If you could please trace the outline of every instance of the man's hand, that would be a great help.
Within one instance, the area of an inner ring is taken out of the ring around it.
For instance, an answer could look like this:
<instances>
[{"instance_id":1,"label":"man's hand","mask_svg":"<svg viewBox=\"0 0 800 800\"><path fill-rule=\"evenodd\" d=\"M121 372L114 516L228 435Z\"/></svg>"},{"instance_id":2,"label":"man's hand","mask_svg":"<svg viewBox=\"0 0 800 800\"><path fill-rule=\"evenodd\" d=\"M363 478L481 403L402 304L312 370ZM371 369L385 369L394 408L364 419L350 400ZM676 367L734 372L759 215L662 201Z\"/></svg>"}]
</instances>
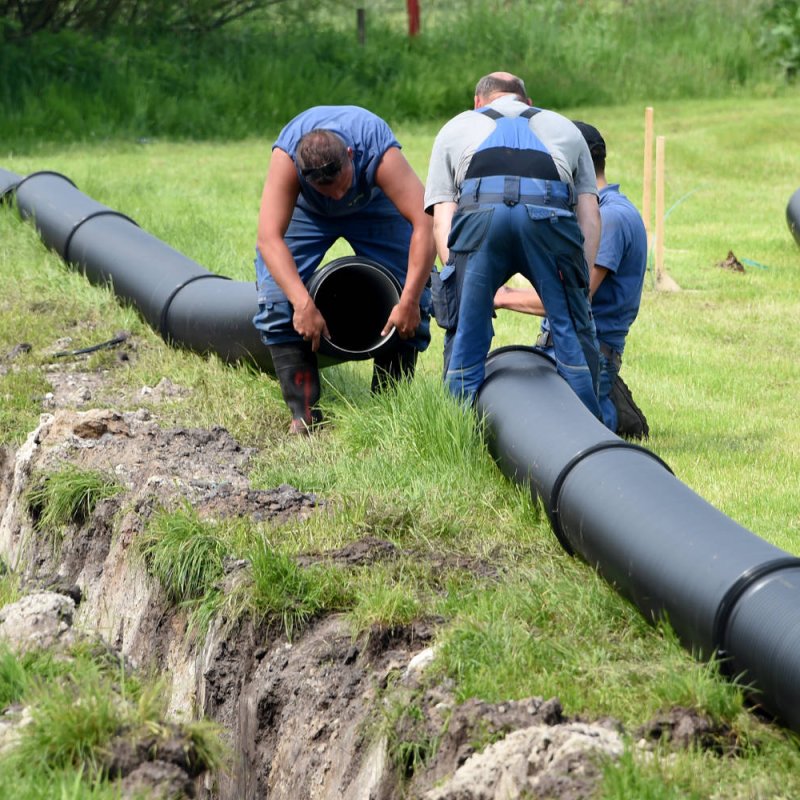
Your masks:
<instances>
[{"instance_id":1,"label":"man's hand","mask_svg":"<svg viewBox=\"0 0 800 800\"><path fill-rule=\"evenodd\" d=\"M396 328L401 339L406 339L413 338L420 323L421 319L419 307L417 303L404 303L402 301L394 306L386 323L380 335L385 336L391 331L392 327Z\"/></svg>"},{"instance_id":2,"label":"man's hand","mask_svg":"<svg viewBox=\"0 0 800 800\"><path fill-rule=\"evenodd\" d=\"M303 306L294 308L293 325L296 331L302 336L305 341L311 341L312 352L318 352L321 336L330 337L326 322L310 296Z\"/></svg>"}]
</instances>

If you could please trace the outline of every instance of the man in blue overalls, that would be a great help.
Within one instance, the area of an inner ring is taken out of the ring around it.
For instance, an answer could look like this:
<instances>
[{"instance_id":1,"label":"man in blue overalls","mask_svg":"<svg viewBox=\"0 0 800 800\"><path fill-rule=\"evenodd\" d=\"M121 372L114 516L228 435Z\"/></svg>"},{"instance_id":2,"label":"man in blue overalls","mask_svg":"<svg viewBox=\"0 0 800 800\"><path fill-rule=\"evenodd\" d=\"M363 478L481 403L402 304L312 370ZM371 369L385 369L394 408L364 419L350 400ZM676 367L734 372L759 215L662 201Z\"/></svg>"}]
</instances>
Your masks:
<instances>
[{"instance_id":1,"label":"man in blue overalls","mask_svg":"<svg viewBox=\"0 0 800 800\"><path fill-rule=\"evenodd\" d=\"M602 233L595 262L590 268L590 293L600 353L599 397L603 421L610 430L625 438L638 439L649 437L649 427L645 416L635 402L628 387L619 375L627 335L638 314L647 264L647 234L641 215L628 198L620 192L620 184L609 184L605 174L606 160L606 142L596 127L581 121L574 121L589 146L596 173L599 192ZM538 295L531 289L501 287L495 297L495 307L545 316L545 309ZM552 338L546 318L542 324L542 332L535 344L552 353Z\"/></svg>"},{"instance_id":2,"label":"man in blue overalls","mask_svg":"<svg viewBox=\"0 0 800 800\"><path fill-rule=\"evenodd\" d=\"M548 309L557 368L589 410L599 418L598 388L598 346L588 300L588 263L593 263L600 235L600 221L595 174L587 144L573 123L554 112L532 108L522 80L508 73L497 72L480 79L475 90L474 109L455 116L440 131L433 145L425 194L425 210L433 215L434 237L443 268L432 276L434 315L445 332L445 382L453 395L471 402L485 375L485 362L494 332L492 324L494 294L513 274L521 273L531 282Z\"/></svg>"},{"instance_id":3,"label":"man in blue overalls","mask_svg":"<svg viewBox=\"0 0 800 800\"><path fill-rule=\"evenodd\" d=\"M426 349L430 340L429 322L430 292L427 285L435 255L431 221L423 209L423 185L400 151L400 145L386 122L363 108L352 106L318 106L301 113L286 125L275 143L262 195L255 262L259 310L253 321L269 350L285 401L292 414L291 432L304 433L319 421L320 382L316 355L322 335L328 336L327 325L305 286L328 250L340 236L351 245L356 255L372 259L389 269L403 288L399 301L392 310L381 335L396 327L400 342L392 352L375 357L372 389L379 389L390 379L413 375L418 351Z\"/></svg>"}]
</instances>

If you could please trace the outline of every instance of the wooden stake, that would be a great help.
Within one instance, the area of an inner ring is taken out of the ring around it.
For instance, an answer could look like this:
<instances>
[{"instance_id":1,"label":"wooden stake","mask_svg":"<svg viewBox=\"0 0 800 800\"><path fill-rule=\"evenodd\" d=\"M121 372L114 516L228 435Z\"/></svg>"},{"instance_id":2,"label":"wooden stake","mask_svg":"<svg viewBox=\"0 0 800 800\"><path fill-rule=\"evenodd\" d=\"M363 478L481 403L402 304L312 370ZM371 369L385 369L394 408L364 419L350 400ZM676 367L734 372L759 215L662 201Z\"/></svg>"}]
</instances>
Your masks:
<instances>
[{"instance_id":1,"label":"wooden stake","mask_svg":"<svg viewBox=\"0 0 800 800\"><path fill-rule=\"evenodd\" d=\"M664 197L665 151L665 136L657 136L656 141L655 201L655 274L656 288L665 291L678 291L680 288L672 278L667 275L664 267L665 207Z\"/></svg>"},{"instance_id":2,"label":"wooden stake","mask_svg":"<svg viewBox=\"0 0 800 800\"><path fill-rule=\"evenodd\" d=\"M365 44L366 28L365 10L362 6L356 9L357 35L358 44L362 46Z\"/></svg>"},{"instance_id":3,"label":"wooden stake","mask_svg":"<svg viewBox=\"0 0 800 800\"><path fill-rule=\"evenodd\" d=\"M648 239L648 250L652 239L651 208L653 166L653 107L645 107L644 153L643 186L642 215Z\"/></svg>"}]
</instances>

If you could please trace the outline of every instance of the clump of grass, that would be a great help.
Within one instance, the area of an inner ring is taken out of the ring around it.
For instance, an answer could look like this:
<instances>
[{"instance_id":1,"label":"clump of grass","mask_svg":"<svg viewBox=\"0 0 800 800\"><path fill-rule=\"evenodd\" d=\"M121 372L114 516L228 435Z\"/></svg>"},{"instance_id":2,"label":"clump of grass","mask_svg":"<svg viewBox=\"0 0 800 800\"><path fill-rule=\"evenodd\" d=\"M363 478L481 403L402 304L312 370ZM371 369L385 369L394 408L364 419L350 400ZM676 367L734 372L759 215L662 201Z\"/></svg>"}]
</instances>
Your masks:
<instances>
[{"instance_id":1,"label":"clump of grass","mask_svg":"<svg viewBox=\"0 0 800 800\"><path fill-rule=\"evenodd\" d=\"M101 776L92 776L83 768L74 769L52 770L41 773L20 773L11 760L0 759L0 784L5 796L17 800L43 800L53 798L60 800L120 800L119 787L114 783L108 781Z\"/></svg>"},{"instance_id":2,"label":"clump of grass","mask_svg":"<svg viewBox=\"0 0 800 800\"><path fill-rule=\"evenodd\" d=\"M19 700L22 696L28 684L28 676L24 667L17 656L6 645L0 645L0 711Z\"/></svg>"},{"instance_id":3,"label":"clump of grass","mask_svg":"<svg viewBox=\"0 0 800 800\"><path fill-rule=\"evenodd\" d=\"M289 640L312 619L321 613L340 610L348 603L350 591L341 570L335 567L319 566L303 568L290 556L273 548L265 538L260 537L248 551L252 574L252 583L242 585L239 603L257 617L278 619Z\"/></svg>"},{"instance_id":4,"label":"clump of grass","mask_svg":"<svg viewBox=\"0 0 800 800\"><path fill-rule=\"evenodd\" d=\"M0 710L23 699L28 691L47 681L57 680L71 671L71 662L49 651L36 649L20 654L16 653L6 645L0 645ZM76 656L80 656L82 649L80 645L76 645L74 649Z\"/></svg>"},{"instance_id":5,"label":"clump of grass","mask_svg":"<svg viewBox=\"0 0 800 800\"><path fill-rule=\"evenodd\" d=\"M20 577L19 573L13 571L8 568L0 558L0 608L10 603L16 602L22 595L20 588Z\"/></svg>"},{"instance_id":6,"label":"clump of grass","mask_svg":"<svg viewBox=\"0 0 800 800\"><path fill-rule=\"evenodd\" d=\"M156 744L177 735L185 737L188 758L192 770L217 769L225 763L227 755L217 726L204 720L177 725L166 721L166 695L162 681L145 679L127 670L123 660L105 648L88 643L76 646L57 658L43 652L17 656L7 650L0 651L0 708L11 702L24 702L30 712L30 722L19 729L19 737L12 748L0 755L0 771L4 787L20 785L20 793L12 796L26 796L28 777L59 776L75 785L76 792L40 796L85 797L87 786L95 787L105 797L102 787L112 743L121 736L134 741L156 737Z\"/></svg>"},{"instance_id":7,"label":"clump of grass","mask_svg":"<svg viewBox=\"0 0 800 800\"><path fill-rule=\"evenodd\" d=\"M449 720L445 720L441 730L435 730L422 707L421 691L397 691L397 687L390 685L384 701L378 726L378 733L385 738L387 751L390 761L403 781L410 780L419 770L427 767L435 756L438 750Z\"/></svg>"},{"instance_id":8,"label":"clump of grass","mask_svg":"<svg viewBox=\"0 0 800 800\"><path fill-rule=\"evenodd\" d=\"M34 700L33 722L23 729L23 734L15 751L17 756L29 769L40 770L86 764L95 771L100 765L102 749L126 720L117 700L106 681L92 674L83 676L72 676L60 683L48 685Z\"/></svg>"},{"instance_id":9,"label":"clump of grass","mask_svg":"<svg viewBox=\"0 0 800 800\"><path fill-rule=\"evenodd\" d=\"M63 538L65 528L71 524L81 525L88 520L99 502L114 496L123 491L124 487L114 478L96 470L83 470L69 464L54 472L36 476L25 497L27 508L34 522L34 527L49 536L54 547L58 546Z\"/></svg>"},{"instance_id":10,"label":"clump of grass","mask_svg":"<svg viewBox=\"0 0 800 800\"><path fill-rule=\"evenodd\" d=\"M424 580L420 583L418 575L412 575L410 570L396 569L394 565L374 566L354 576L354 604L349 614L356 634L376 626L387 629L399 628L407 625L421 616L424 605L422 597L424 590Z\"/></svg>"},{"instance_id":11,"label":"clump of grass","mask_svg":"<svg viewBox=\"0 0 800 800\"><path fill-rule=\"evenodd\" d=\"M688 797L698 797L694 794L687 795L682 787L670 785L657 762L648 763L636 758L632 751L627 750L617 762L608 762L603 767L603 781L600 796L603 800L627 800L634 797L643 800L684 800Z\"/></svg>"},{"instance_id":12,"label":"clump of grass","mask_svg":"<svg viewBox=\"0 0 800 800\"><path fill-rule=\"evenodd\" d=\"M21 443L27 434L35 427L42 407L41 400L51 387L40 372L30 369L20 369L0 376L0 396L4 399L0 406L0 442Z\"/></svg>"},{"instance_id":13,"label":"clump of grass","mask_svg":"<svg viewBox=\"0 0 800 800\"><path fill-rule=\"evenodd\" d=\"M152 517L143 536L137 541L137 550L143 559L148 572L158 579L170 600L177 604L202 598L211 591L223 573L223 560L228 550L228 544L218 526L201 520L195 510L187 503L179 510L172 512L163 510Z\"/></svg>"},{"instance_id":14,"label":"clump of grass","mask_svg":"<svg viewBox=\"0 0 800 800\"><path fill-rule=\"evenodd\" d=\"M163 709L152 702L141 702L144 695L139 679L128 675L120 658L110 654L107 650L81 643L59 658L43 651L5 659L9 664L16 659L16 667L18 699L23 700L31 709L31 722L22 728L19 741L13 752L13 758L22 772L81 767L96 772L101 763L105 745L125 725L142 726L156 720ZM150 694L163 704L161 691Z\"/></svg>"}]
</instances>

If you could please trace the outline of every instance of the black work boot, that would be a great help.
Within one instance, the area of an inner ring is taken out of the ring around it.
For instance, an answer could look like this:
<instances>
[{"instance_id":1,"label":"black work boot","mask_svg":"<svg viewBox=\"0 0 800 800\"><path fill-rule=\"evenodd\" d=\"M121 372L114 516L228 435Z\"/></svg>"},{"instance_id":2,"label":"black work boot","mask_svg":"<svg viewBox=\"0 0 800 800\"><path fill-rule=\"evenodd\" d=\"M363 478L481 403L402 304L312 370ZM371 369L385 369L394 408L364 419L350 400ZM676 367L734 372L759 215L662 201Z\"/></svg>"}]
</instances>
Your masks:
<instances>
[{"instance_id":1,"label":"black work boot","mask_svg":"<svg viewBox=\"0 0 800 800\"><path fill-rule=\"evenodd\" d=\"M321 391L318 365L316 356L308 343L299 342L269 346L274 369L280 385L283 398L292 415L290 432L303 434L308 433L322 421L322 414L316 407Z\"/></svg>"},{"instance_id":2,"label":"black work boot","mask_svg":"<svg viewBox=\"0 0 800 800\"><path fill-rule=\"evenodd\" d=\"M627 439L647 439L649 435L649 427L645 416L633 399L631 392L620 376L618 375L613 385L609 396L616 408L618 420L616 433L620 436Z\"/></svg>"},{"instance_id":3,"label":"black work boot","mask_svg":"<svg viewBox=\"0 0 800 800\"><path fill-rule=\"evenodd\" d=\"M390 387L398 381L404 379L410 380L414 376L418 352L416 348L405 342L400 341L395 347L375 355L371 387L371 393L378 393Z\"/></svg>"}]
</instances>

